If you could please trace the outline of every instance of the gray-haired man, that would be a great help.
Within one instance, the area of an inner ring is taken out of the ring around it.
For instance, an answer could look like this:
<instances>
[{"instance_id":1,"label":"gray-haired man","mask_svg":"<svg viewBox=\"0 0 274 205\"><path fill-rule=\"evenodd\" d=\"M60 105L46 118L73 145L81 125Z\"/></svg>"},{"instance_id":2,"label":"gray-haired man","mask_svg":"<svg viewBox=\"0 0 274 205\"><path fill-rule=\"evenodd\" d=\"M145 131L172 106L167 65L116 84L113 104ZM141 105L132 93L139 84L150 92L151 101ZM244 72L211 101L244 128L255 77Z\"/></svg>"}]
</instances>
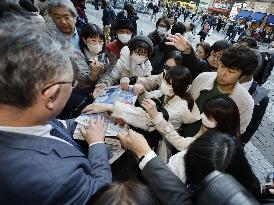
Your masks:
<instances>
[{"instance_id":1,"label":"gray-haired man","mask_svg":"<svg viewBox=\"0 0 274 205\"><path fill-rule=\"evenodd\" d=\"M95 122L91 121L88 130L80 129L89 146L88 158L81 152L79 147L71 137L76 125L75 121L59 121L54 118L63 108L71 93L73 81L73 70L69 59L63 51L62 44L52 39L45 31L37 31L30 27L29 22L23 23L13 22L9 19L8 23L0 23L0 133L0 204L29 204L86 204L90 197L101 187L111 182L111 171L104 142L105 127L102 118ZM10 28L12 22L12 33Z\"/></svg>"},{"instance_id":2,"label":"gray-haired man","mask_svg":"<svg viewBox=\"0 0 274 205\"><path fill-rule=\"evenodd\" d=\"M49 0L47 4L48 4L48 13L52 19L55 25L59 30L59 31L63 33L67 39L71 42L74 48L79 49L80 49L79 44L79 35L77 30L75 26L76 22L77 13L75 8L71 1L69 0Z\"/></svg>"}]
</instances>

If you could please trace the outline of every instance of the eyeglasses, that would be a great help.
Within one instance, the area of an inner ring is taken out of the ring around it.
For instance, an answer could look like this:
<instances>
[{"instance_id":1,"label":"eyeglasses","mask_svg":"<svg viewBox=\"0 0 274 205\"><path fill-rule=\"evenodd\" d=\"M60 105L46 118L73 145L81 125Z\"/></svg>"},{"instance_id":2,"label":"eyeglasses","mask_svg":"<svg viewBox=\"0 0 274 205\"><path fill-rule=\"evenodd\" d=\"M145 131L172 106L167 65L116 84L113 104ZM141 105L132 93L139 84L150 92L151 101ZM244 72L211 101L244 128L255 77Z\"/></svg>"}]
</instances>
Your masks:
<instances>
[{"instance_id":1,"label":"eyeglasses","mask_svg":"<svg viewBox=\"0 0 274 205\"><path fill-rule=\"evenodd\" d=\"M46 87L42 90L42 94L43 93L48 89L53 86L59 84L71 84L73 88L77 85L77 82L74 78L71 82L63 81L57 82L50 85Z\"/></svg>"}]
</instances>

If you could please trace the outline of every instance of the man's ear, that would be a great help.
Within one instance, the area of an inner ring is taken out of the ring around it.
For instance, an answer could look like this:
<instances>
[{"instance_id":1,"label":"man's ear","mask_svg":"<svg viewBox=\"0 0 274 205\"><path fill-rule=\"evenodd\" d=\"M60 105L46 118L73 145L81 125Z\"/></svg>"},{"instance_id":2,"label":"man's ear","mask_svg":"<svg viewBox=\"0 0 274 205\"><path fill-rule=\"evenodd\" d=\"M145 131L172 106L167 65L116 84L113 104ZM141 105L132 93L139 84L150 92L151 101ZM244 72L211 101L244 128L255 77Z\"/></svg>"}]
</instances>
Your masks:
<instances>
[{"instance_id":1,"label":"man's ear","mask_svg":"<svg viewBox=\"0 0 274 205\"><path fill-rule=\"evenodd\" d=\"M57 85L54 85L49 88L42 94L43 96L44 101L45 103L45 107L51 111L56 107L56 100L59 94L60 88L59 90L60 86L61 85L55 84Z\"/></svg>"}]
</instances>

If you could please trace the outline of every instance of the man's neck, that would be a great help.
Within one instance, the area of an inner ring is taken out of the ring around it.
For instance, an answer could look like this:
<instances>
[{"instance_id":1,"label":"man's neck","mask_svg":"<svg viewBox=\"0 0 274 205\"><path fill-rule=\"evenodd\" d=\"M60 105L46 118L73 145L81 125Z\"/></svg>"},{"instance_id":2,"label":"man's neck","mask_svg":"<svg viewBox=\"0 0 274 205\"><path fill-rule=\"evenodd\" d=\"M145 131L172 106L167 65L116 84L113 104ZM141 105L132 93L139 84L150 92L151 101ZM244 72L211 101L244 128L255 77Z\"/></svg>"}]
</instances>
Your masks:
<instances>
[{"instance_id":1,"label":"man's neck","mask_svg":"<svg viewBox=\"0 0 274 205\"><path fill-rule=\"evenodd\" d=\"M67 39L71 39L75 33L76 29L75 31L76 28L75 27L72 33L64 33L64 34Z\"/></svg>"},{"instance_id":2,"label":"man's neck","mask_svg":"<svg viewBox=\"0 0 274 205\"><path fill-rule=\"evenodd\" d=\"M226 93L231 93L235 86L235 84L222 86L222 85L217 84L217 88L220 92L225 94Z\"/></svg>"},{"instance_id":3,"label":"man's neck","mask_svg":"<svg viewBox=\"0 0 274 205\"><path fill-rule=\"evenodd\" d=\"M71 39L74 33L70 34L68 34L64 33L66 39Z\"/></svg>"},{"instance_id":4,"label":"man's neck","mask_svg":"<svg viewBox=\"0 0 274 205\"><path fill-rule=\"evenodd\" d=\"M19 108L14 107L5 105L0 105L0 126L19 127L30 127L34 126L41 125L45 124L48 120L44 118L45 119L38 118L36 114L33 110L29 109L25 109Z\"/></svg>"}]
</instances>

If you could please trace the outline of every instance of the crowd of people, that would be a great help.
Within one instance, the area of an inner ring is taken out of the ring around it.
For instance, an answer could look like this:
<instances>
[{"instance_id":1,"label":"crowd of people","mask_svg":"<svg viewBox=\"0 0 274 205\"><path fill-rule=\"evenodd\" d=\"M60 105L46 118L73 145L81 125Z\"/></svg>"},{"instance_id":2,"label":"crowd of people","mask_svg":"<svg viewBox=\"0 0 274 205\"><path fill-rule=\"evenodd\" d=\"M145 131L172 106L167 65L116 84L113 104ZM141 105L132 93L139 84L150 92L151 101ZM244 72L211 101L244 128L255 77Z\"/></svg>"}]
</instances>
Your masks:
<instances>
[{"instance_id":1,"label":"crowd of people","mask_svg":"<svg viewBox=\"0 0 274 205\"><path fill-rule=\"evenodd\" d=\"M244 148L259 127L269 102L268 90L261 86L268 78L273 68L274 60L274 43L269 44L269 53L260 53L256 41L252 37L244 36L235 43L224 40L217 41L211 45L206 42L206 36L211 25L205 20L200 32L201 42L194 47L187 33L193 33L196 25L180 22L174 13L158 18L148 36L138 34L137 26L138 16L131 3L125 3L124 9L116 14L107 0L102 0L101 4L103 11L103 28L88 19L85 13L85 0L21 0L17 3L6 0L0 2L0 151L0 204L90 204L94 205L119 204L157 205L195 204L199 189L205 177L216 170L233 176L248 193L258 201L264 202L274 195L274 182L263 189L246 158ZM101 117L90 119L88 128L80 126L80 132L85 141L74 140L73 135L78 125L74 119L84 113L101 113L107 112L114 119L118 119L120 124L126 124L125 129L116 136L126 151L114 164L120 168L116 171L109 161L110 155L108 147L104 143L107 122ZM94 99L102 94L106 88L115 85L126 91L131 87L137 100L133 106L117 101L112 104L94 103ZM185 19L190 15L189 11L184 11ZM121 174L125 181L119 181Z\"/></svg>"}]
</instances>

